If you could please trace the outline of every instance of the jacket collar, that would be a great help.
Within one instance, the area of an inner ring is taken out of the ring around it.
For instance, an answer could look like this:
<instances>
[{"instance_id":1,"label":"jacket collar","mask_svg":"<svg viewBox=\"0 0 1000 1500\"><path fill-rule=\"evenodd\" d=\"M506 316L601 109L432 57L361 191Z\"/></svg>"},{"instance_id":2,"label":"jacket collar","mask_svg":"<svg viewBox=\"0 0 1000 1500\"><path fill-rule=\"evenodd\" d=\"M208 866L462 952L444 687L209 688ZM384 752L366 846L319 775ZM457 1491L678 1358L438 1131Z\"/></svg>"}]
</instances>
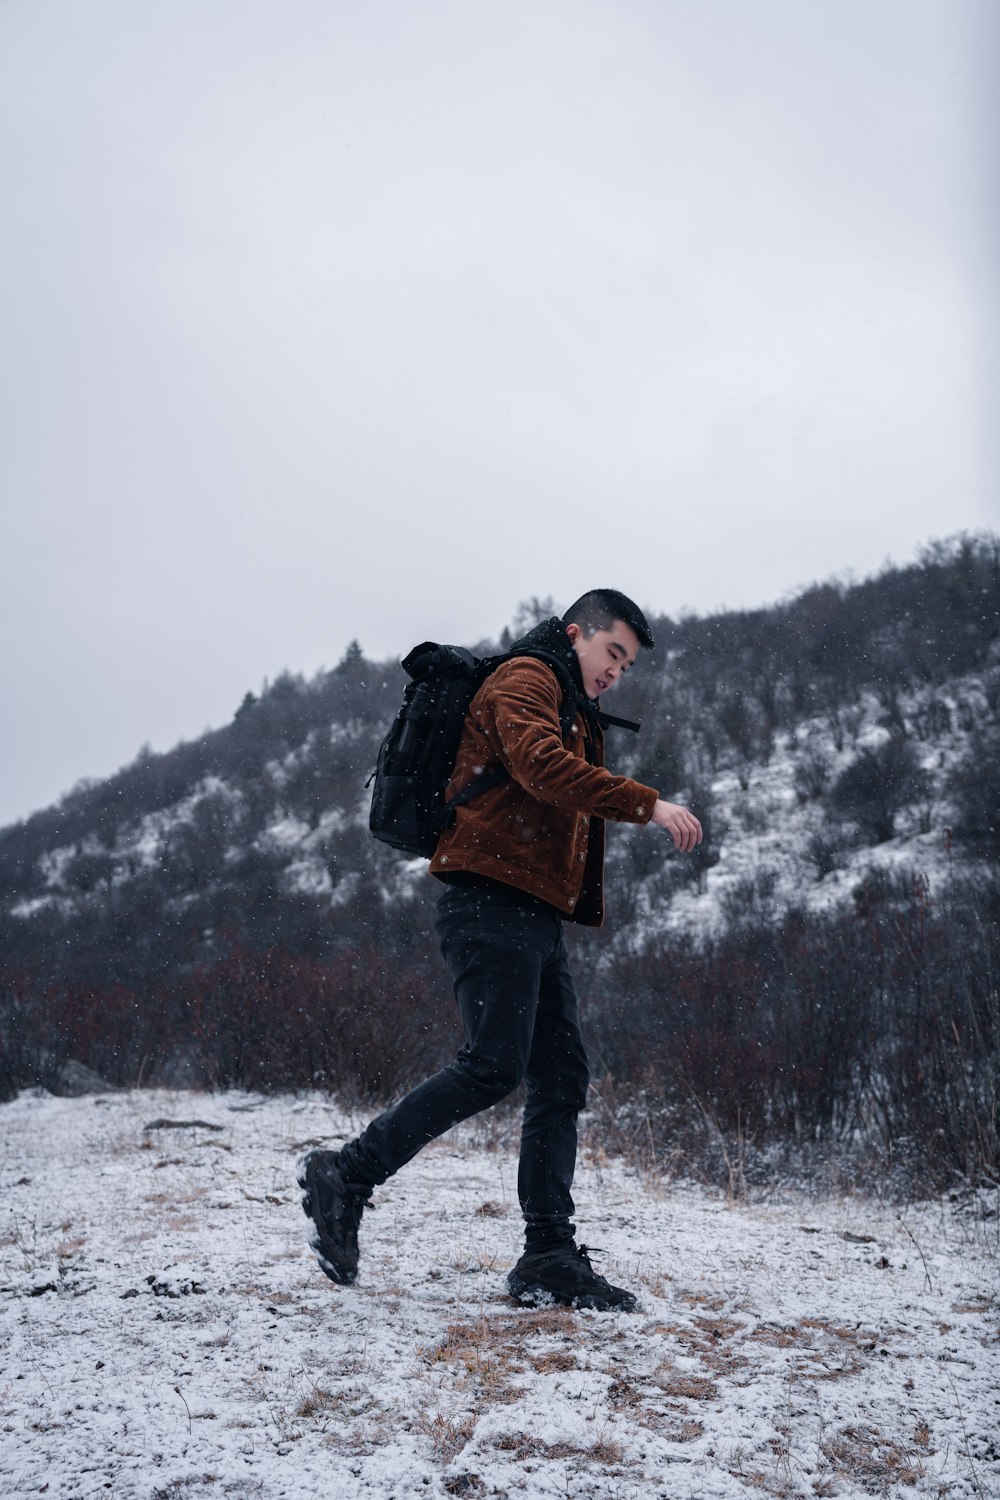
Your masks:
<instances>
[{"instance_id":1,"label":"jacket collar","mask_svg":"<svg viewBox=\"0 0 1000 1500\"><path fill-rule=\"evenodd\" d=\"M561 620L557 616L543 621L512 643L509 650L512 655L527 654L533 651L543 651L561 660L570 672L581 701L581 706L589 702L586 697L578 657L571 641Z\"/></svg>"}]
</instances>

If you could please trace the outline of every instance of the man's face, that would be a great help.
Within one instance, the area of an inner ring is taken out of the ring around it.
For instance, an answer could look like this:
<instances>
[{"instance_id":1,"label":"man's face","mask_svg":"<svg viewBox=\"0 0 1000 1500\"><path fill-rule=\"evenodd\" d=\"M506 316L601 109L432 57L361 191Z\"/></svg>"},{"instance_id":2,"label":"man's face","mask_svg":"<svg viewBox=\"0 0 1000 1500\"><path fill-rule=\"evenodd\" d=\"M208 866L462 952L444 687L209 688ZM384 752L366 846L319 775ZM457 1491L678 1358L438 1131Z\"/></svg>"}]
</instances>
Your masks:
<instances>
[{"instance_id":1,"label":"man's face","mask_svg":"<svg viewBox=\"0 0 1000 1500\"><path fill-rule=\"evenodd\" d=\"M634 630L623 621L615 621L609 629L598 629L589 637L585 636L580 626L571 623L565 628L578 657L585 691L588 698L593 700L612 687L635 662L640 646L638 638Z\"/></svg>"}]
</instances>

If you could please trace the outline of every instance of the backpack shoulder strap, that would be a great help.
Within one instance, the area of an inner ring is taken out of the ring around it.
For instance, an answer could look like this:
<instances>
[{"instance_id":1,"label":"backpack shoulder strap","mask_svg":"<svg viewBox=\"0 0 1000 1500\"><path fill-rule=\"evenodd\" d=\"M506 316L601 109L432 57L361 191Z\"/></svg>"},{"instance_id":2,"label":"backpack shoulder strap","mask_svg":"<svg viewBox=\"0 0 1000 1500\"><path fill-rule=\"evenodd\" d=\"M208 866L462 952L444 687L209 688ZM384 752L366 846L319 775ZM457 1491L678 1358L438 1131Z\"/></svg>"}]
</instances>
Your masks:
<instances>
[{"instance_id":1,"label":"backpack shoulder strap","mask_svg":"<svg viewBox=\"0 0 1000 1500\"><path fill-rule=\"evenodd\" d=\"M637 733L641 731L641 726L639 722L608 714L602 710L595 710L596 716L602 728L614 727L625 728Z\"/></svg>"},{"instance_id":2,"label":"backpack shoulder strap","mask_svg":"<svg viewBox=\"0 0 1000 1500\"><path fill-rule=\"evenodd\" d=\"M472 670L483 681L500 666L519 657L526 656L537 659L552 670L563 692L563 701L560 708L560 725L563 738L568 736L576 717L578 702L576 687L568 668L558 657L543 650L507 652L491 658L477 659L467 652ZM467 786L446 801L449 807L458 807L506 779L509 775L503 768L489 774L477 777ZM411 657L425 648L416 648ZM409 656L403 664L408 669Z\"/></svg>"}]
</instances>

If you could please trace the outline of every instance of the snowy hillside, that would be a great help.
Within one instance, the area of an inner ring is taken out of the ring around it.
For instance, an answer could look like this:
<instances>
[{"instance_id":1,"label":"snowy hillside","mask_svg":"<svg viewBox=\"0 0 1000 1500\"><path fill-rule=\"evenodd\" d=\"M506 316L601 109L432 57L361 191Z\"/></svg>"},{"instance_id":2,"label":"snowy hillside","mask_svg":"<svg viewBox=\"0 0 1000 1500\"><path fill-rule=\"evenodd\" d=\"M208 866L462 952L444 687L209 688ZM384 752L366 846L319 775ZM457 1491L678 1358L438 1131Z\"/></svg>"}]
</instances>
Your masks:
<instances>
[{"instance_id":1,"label":"snowy hillside","mask_svg":"<svg viewBox=\"0 0 1000 1500\"><path fill-rule=\"evenodd\" d=\"M894 1209L854 1197L815 1202L777 1191L752 1204L629 1173L590 1149L577 1176L579 1239L600 1245L599 1267L639 1291L642 1310L630 1316L519 1308L504 1295L503 1276L520 1249L512 1153L469 1128L451 1133L380 1190L362 1228L362 1273L354 1289L335 1288L315 1269L294 1184L294 1160L306 1146L358 1128L316 1097L175 1094L159 1091L69 1100L28 1093L0 1108L5 1148L0 1167L0 1400L0 1496L161 1500L230 1495L268 1500L410 1500L414 1495L605 1500L873 1495L983 1500L1000 1492L997 1193Z\"/></svg>"},{"instance_id":2,"label":"snowy hillside","mask_svg":"<svg viewBox=\"0 0 1000 1500\"><path fill-rule=\"evenodd\" d=\"M773 921L792 906L820 912L848 908L859 882L874 875L920 877L934 894L947 882L961 858L951 832L956 813L949 794L951 779L968 754L975 727L990 716L981 675L975 673L942 686L931 686L900 696L897 710L910 731L924 785L896 821L895 836L873 845L833 815L823 794L863 751L884 748L892 738L883 703L872 693L863 694L844 721L809 716L778 737L768 762L727 769L708 781L717 833L717 863L706 871L699 885L684 879L680 859L641 884L636 914L643 929L661 924L666 930L722 930L733 918L749 912L757 922ZM931 739L923 728L934 713L942 727ZM812 792L803 774L804 763L812 777Z\"/></svg>"},{"instance_id":3,"label":"snowy hillside","mask_svg":"<svg viewBox=\"0 0 1000 1500\"><path fill-rule=\"evenodd\" d=\"M934 888L949 871L980 855L966 809L955 805L956 782L971 762L981 769L985 801L1000 799L1000 542L986 536L929 547L921 564L854 585L823 585L770 610L679 621L655 620L658 652L615 691L616 710L645 721L640 740L615 732L608 743L608 763L696 807L709 835L696 860L673 860L664 841L635 830L615 830L610 847L611 909L673 928L713 930L749 908L768 919L794 905L818 910L841 904L871 869L918 872ZM235 905L255 907L254 940L271 937L287 907L317 936L331 917L348 922L358 890L380 902L391 926L395 899L409 890L430 900L419 862L409 866L367 837L367 779L405 679L396 663L369 663L355 643L337 668L309 682L287 675L244 701L230 725L161 757L146 754L105 783L81 786L55 807L0 833L0 932L30 960L69 924L71 948L137 907L190 930L187 940L157 962L191 963L213 954L219 917ZM868 756L870 784L851 797L844 782L862 774ZM990 856L1000 853L1000 835L986 829Z\"/></svg>"},{"instance_id":4,"label":"snowy hillside","mask_svg":"<svg viewBox=\"0 0 1000 1500\"><path fill-rule=\"evenodd\" d=\"M763 921L794 905L823 910L848 903L857 882L872 871L920 873L934 889L953 869L956 857L950 837L949 781L967 753L975 726L989 720L990 710L981 674L971 674L942 686L934 685L900 696L897 710L910 731L926 781L918 799L904 810L895 836L875 846L842 830L821 795L863 750L884 746L891 736L882 702L874 693L865 693L842 720L810 715L778 735L767 762L747 762L706 773L700 784L711 800L716 862L694 883L662 837L643 862L656 864L655 874L637 882L631 879L625 850L654 836L645 830L615 830L609 864L644 931L661 923L669 930L719 928L746 905ZM286 894L310 896L334 908L345 905L361 872L339 869L334 852L349 830L366 839L368 798L359 779L354 806L326 808L312 820L286 809L280 794L310 751L310 741L263 769L277 802L256 833L244 841L239 837L248 820L241 786L207 775L174 805L117 828L113 840L96 833L46 850L40 861L41 893L12 902L10 915L24 920L48 908L68 917L86 907L89 892L79 890L79 865L89 860L104 869L103 879L112 890L169 864L179 846L216 822L225 832L217 878L236 873L249 854L272 863ZM380 890L387 901L424 878L425 861L380 860ZM811 797L801 784L804 756L819 788ZM697 788L670 789L698 810ZM932 739L920 731L934 710L939 727ZM173 898L183 906L189 894Z\"/></svg>"},{"instance_id":5,"label":"snowy hillside","mask_svg":"<svg viewBox=\"0 0 1000 1500\"><path fill-rule=\"evenodd\" d=\"M734 1149L835 1147L852 1175L892 1177L901 1191L996 1176L1000 1163L996 1089L1000 939L1000 540L984 535L931 546L918 562L858 583L821 584L769 609L652 622L658 651L616 686L609 708L643 722L642 735L608 734L608 764L693 806L706 833L697 852L680 857L656 828L609 829L606 930L570 935L596 1071L637 1092L658 1122L656 1151L675 1152L688 1100L696 1097L710 1137L722 1133ZM108 781L80 787L52 808L0 833L0 1098L30 1085L66 1088L67 1070L84 1063L109 1083L286 1089L325 1086L343 1098L386 1099L441 1062L455 1044L450 988L431 939L437 882L368 835L366 782L403 689L399 664L370 662L355 643L336 667L308 682L287 674L244 699L230 724L161 756L146 752Z\"/></svg>"}]
</instances>

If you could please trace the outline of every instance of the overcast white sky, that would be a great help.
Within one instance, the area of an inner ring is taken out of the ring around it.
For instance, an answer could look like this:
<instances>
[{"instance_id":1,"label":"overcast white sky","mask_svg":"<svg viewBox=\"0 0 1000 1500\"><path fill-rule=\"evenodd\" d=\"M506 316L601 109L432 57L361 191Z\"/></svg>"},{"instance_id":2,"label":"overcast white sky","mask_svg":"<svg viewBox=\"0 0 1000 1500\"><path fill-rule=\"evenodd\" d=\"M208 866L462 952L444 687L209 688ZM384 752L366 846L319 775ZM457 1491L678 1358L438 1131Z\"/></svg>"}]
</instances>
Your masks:
<instances>
[{"instance_id":1,"label":"overcast white sky","mask_svg":"<svg viewBox=\"0 0 1000 1500\"><path fill-rule=\"evenodd\" d=\"M371 656L399 655L425 635L467 642L500 630L522 598L609 584L666 613L770 602L815 579L910 559L925 539L1000 524L995 436L997 301L996 0L319 0L4 0L0 7L0 431L1 825L50 802L82 775L108 775L149 740L158 750L224 721L264 677L333 665L355 635Z\"/></svg>"}]
</instances>

